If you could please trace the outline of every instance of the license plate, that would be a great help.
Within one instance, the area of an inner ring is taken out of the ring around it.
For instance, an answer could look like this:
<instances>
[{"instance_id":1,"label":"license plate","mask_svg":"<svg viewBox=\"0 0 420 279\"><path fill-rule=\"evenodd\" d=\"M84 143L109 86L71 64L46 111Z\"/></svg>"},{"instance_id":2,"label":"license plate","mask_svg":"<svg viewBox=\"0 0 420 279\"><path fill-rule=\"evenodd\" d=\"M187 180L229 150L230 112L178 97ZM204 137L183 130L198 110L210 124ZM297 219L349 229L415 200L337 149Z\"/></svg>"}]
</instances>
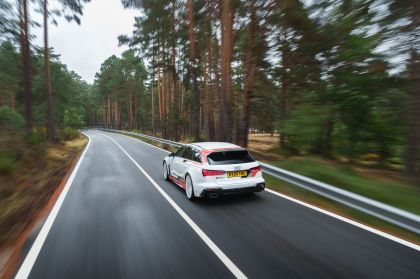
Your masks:
<instances>
[{"instance_id":1,"label":"license plate","mask_svg":"<svg viewBox=\"0 0 420 279\"><path fill-rule=\"evenodd\" d=\"M234 171L230 172L227 172L227 176L228 178L239 177L247 176L247 172L245 171Z\"/></svg>"}]
</instances>

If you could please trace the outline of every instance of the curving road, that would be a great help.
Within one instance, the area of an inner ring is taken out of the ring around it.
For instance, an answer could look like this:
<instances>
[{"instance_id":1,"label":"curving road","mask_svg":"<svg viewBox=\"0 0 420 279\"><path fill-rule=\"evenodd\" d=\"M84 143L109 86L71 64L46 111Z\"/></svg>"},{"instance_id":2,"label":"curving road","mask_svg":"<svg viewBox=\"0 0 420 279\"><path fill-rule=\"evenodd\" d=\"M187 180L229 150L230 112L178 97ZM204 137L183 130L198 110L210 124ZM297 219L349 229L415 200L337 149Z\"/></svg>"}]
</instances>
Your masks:
<instances>
[{"instance_id":1,"label":"curving road","mask_svg":"<svg viewBox=\"0 0 420 279\"><path fill-rule=\"evenodd\" d=\"M193 203L188 201L180 188L163 180L161 173L161 162L167 152L137 140L121 135L89 130L90 143L53 210L43 226L17 274L17 278L228 278L236 277L273 278L420 278L420 248L346 222L294 201L266 191L258 194L214 200L200 200Z\"/></svg>"}]
</instances>

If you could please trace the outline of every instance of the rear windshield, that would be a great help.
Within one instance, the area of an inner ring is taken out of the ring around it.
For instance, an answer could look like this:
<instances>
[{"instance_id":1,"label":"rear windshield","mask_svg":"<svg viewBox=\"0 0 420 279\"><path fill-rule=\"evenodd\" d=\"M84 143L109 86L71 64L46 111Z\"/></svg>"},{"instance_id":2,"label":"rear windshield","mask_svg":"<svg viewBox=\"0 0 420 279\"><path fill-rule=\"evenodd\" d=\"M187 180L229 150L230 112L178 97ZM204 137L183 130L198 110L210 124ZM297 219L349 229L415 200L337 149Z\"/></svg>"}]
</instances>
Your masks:
<instances>
[{"instance_id":1,"label":"rear windshield","mask_svg":"<svg viewBox=\"0 0 420 279\"><path fill-rule=\"evenodd\" d=\"M245 163L256 162L248 152L247 150L236 150L234 151L222 151L214 152L208 155L207 158L209 164L212 165L219 165L236 164Z\"/></svg>"}]
</instances>

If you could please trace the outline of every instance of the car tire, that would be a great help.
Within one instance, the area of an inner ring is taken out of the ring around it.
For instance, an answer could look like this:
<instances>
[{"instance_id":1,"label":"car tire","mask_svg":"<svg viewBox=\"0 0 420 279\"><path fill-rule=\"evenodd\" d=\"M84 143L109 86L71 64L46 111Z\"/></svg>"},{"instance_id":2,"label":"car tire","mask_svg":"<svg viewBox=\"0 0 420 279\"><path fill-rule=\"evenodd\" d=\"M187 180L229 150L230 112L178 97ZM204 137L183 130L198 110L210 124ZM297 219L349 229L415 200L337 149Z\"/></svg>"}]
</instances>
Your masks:
<instances>
[{"instance_id":1,"label":"car tire","mask_svg":"<svg viewBox=\"0 0 420 279\"><path fill-rule=\"evenodd\" d=\"M167 181L171 180L169 179L169 175L168 168L166 162L163 162L163 178Z\"/></svg>"},{"instance_id":2,"label":"car tire","mask_svg":"<svg viewBox=\"0 0 420 279\"><path fill-rule=\"evenodd\" d=\"M185 190L187 198L191 201L195 200L194 190L192 180L190 176L191 175L187 175L185 181Z\"/></svg>"}]
</instances>

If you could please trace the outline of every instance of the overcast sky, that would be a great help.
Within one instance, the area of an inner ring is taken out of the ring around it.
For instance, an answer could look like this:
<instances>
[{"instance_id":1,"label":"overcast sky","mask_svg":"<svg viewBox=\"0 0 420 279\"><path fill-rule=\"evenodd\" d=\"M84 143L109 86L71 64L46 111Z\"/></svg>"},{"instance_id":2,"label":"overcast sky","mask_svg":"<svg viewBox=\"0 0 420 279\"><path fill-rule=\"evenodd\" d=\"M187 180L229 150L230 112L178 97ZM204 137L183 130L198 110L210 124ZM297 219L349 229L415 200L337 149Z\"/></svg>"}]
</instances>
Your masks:
<instances>
[{"instance_id":1,"label":"overcast sky","mask_svg":"<svg viewBox=\"0 0 420 279\"><path fill-rule=\"evenodd\" d=\"M69 23L59 17L57 26L50 25L50 46L54 48L56 53L61 55L60 60L67 65L70 70L73 70L89 83L93 82L95 74L99 69L101 64L105 59L114 54L119 55L128 47L118 47L118 42L117 37L121 34L131 34L133 29L134 17L139 15L139 11L131 10L124 10L120 0L91 0L91 2L85 5L84 12L80 27L76 22ZM42 28L35 28L30 32L37 36L35 43L41 47L43 44ZM38 23L42 22L40 16L32 12L31 16L36 19Z\"/></svg>"}]
</instances>

